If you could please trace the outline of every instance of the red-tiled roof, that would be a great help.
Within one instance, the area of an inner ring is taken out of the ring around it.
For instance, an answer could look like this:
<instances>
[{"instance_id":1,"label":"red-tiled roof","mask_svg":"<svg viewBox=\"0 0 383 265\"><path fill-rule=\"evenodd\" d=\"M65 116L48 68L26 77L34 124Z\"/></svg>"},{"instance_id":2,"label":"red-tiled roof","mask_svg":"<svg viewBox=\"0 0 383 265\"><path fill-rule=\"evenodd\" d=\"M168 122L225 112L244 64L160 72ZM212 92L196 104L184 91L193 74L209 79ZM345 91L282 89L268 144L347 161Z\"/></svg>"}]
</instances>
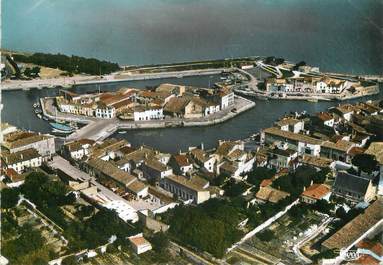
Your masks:
<instances>
[{"instance_id":1,"label":"red-tiled roof","mask_svg":"<svg viewBox=\"0 0 383 265\"><path fill-rule=\"evenodd\" d=\"M330 191L330 189L327 185L321 184L314 184L310 186L302 193L302 197L303 196L309 197L315 199L320 199L327 195Z\"/></svg>"}]
</instances>

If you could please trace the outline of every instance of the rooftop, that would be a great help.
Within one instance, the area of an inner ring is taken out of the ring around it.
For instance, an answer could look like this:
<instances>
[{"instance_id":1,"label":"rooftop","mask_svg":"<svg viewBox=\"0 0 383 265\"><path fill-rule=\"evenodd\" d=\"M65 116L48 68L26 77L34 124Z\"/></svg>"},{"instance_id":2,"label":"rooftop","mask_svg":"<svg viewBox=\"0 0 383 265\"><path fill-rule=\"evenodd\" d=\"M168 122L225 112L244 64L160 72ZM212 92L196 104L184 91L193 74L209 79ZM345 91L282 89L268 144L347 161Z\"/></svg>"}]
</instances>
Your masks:
<instances>
[{"instance_id":1,"label":"rooftop","mask_svg":"<svg viewBox=\"0 0 383 265\"><path fill-rule=\"evenodd\" d=\"M256 194L256 198L261 200L264 201L268 201L274 203L276 203L281 200L289 196L290 196L290 194L286 192L276 189L270 186L266 186L264 187L260 187L260 189Z\"/></svg>"},{"instance_id":2,"label":"rooftop","mask_svg":"<svg viewBox=\"0 0 383 265\"><path fill-rule=\"evenodd\" d=\"M189 166L191 164L187 156L185 155L174 155L174 158L177 163L180 167Z\"/></svg>"},{"instance_id":3,"label":"rooftop","mask_svg":"<svg viewBox=\"0 0 383 265\"><path fill-rule=\"evenodd\" d=\"M142 182L138 180L137 180L135 181L129 185L127 187L128 190L135 194L139 194L138 193L148 187Z\"/></svg>"},{"instance_id":4,"label":"rooftop","mask_svg":"<svg viewBox=\"0 0 383 265\"><path fill-rule=\"evenodd\" d=\"M205 190L205 188L208 183L208 182L200 177L196 176L192 176L191 178L183 177L185 176L173 175L170 175L165 177L165 179L166 179L176 183L180 185L188 188L197 192Z\"/></svg>"},{"instance_id":5,"label":"rooftop","mask_svg":"<svg viewBox=\"0 0 383 265\"><path fill-rule=\"evenodd\" d=\"M8 149L12 149L28 145L37 142L43 141L49 139L54 138L53 136L26 132L24 134L24 132L20 134L19 133L18 137L8 137L6 138L4 143L3 144L4 147ZM12 132L11 135L15 136Z\"/></svg>"},{"instance_id":6,"label":"rooftop","mask_svg":"<svg viewBox=\"0 0 383 265\"><path fill-rule=\"evenodd\" d=\"M269 134L274 135L288 139L296 141L304 142L315 145L319 145L323 142L319 140L303 134L299 134L288 131L284 131L278 128L274 127L269 127L271 128L264 129L263 132Z\"/></svg>"},{"instance_id":7,"label":"rooftop","mask_svg":"<svg viewBox=\"0 0 383 265\"><path fill-rule=\"evenodd\" d=\"M302 121L299 120L294 118L288 117L286 118L284 118L276 122L275 124L279 126L294 125Z\"/></svg>"},{"instance_id":8,"label":"rooftop","mask_svg":"<svg viewBox=\"0 0 383 265\"><path fill-rule=\"evenodd\" d=\"M91 167L92 167L101 172L105 175L110 177L116 181L126 186L131 185L129 184L133 183L136 179L137 178L124 171L115 166L111 163L100 159L92 159L87 162Z\"/></svg>"},{"instance_id":9,"label":"rooftop","mask_svg":"<svg viewBox=\"0 0 383 265\"><path fill-rule=\"evenodd\" d=\"M330 141L326 141L321 144L322 147L333 149L344 152L348 152L348 150L352 148L355 144L345 140L339 140L335 143Z\"/></svg>"},{"instance_id":10,"label":"rooftop","mask_svg":"<svg viewBox=\"0 0 383 265\"><path fill-rule=\"evenodd\" d=\"M321 199L330 193L331 190L329 186L322 184L314 184L310 186L304 191L303 191L301 195L307 197L315 199Z\"/></svg>"},{"instance_id":11,"label":"rooftop","mask_svg":"<svg viewBox=\"0 0 383 265\"><path fill-rule=\"evenodd\" d=\"M379 164L383 165L383 142L372 142L368 148L365 153L367 154L374 155L379 163Z\"/></svg>"},{"instance_id":12,"label":"rooftop","mask_svg":"<svg viewBox=\"0 0 383 265\"><path fill-rule=\"evenodd\" d=\"M383 200L376 200L362 213L356 217L344 226L329 238L321 244L328 249L339 249L343 248L348 247L359 238L367 231L380 221L382 221L383 217Z\"/></svg>"},{"instance_id":13,"label":"rooftop","mask_svg":"<svg viewBox=\"0 0 383 265\"><path fill-rule=\"evenodd\" d=\"M320 157L304 154L306 155L303 155L302 161L305 165L306 164L321 168L329 167L333 161L330 159L324 157Z\"/></svg>"},{"instance_id":14,"label":"rooftop","mask_svg":"<svg viewBox=\"0 0 383 265\"><path fill-rule=\"evenodd\" d=\"M167 166L160 162L154 159L148 159L150 160L146 160L145 163L146 166L161 172L165 171L169 169Z\"/></svg>"},{"instance_id":15,"label":"rooftop","mask_svg":"<svg viewBox=\"0 0 383 265\"><path fill-rule=\"evenodd\" d=\"M369 179L354 175L344 171L339 171L337 175L335 180L334 187L339 187L346 192L348 191L364 195L366 192L369 185L370 181Z\"/></svg>"},{"instance_id":16,"label":"rooftop","mask_svg":"<svg viewBox=\"0 0 383 265\"><path fill-rule=\"evenodd\" d=\"M1 155L4 160L6 164L11 165L25 161L32 160L32 159L40 157L40 155L37 151L37 150L33 148L30 148L25 150L12 153L4 153L4 151Z\"/></svg>"}]
</instances>

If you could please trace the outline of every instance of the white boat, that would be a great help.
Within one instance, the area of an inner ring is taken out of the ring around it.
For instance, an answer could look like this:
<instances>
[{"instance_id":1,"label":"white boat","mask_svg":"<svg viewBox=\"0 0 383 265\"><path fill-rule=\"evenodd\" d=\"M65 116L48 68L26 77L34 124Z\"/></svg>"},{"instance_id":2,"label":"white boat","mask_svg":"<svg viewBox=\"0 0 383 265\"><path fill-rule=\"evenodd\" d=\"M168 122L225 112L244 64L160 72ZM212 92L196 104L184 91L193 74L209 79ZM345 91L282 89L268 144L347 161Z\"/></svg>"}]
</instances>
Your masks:
<instances>
[{"instance_id":1,"label":"white boat","mask_svg":"<svg viewBox=\"0 0 383 265\"><path fill-rule=\"evenodd\" d=\"M123 134L127 133L127 131L118 131L119 134Z\"/></svg>"},{"instance_id":2,"label":"white boat","mask_svg":"<svg viewBox=\"0 0 383 265\"><path fill-rule=\"evenodd\" d=\"M39 113L38 112L37 117L40 119L42 119L42 115Z\"/></svg>"}]
</instances>

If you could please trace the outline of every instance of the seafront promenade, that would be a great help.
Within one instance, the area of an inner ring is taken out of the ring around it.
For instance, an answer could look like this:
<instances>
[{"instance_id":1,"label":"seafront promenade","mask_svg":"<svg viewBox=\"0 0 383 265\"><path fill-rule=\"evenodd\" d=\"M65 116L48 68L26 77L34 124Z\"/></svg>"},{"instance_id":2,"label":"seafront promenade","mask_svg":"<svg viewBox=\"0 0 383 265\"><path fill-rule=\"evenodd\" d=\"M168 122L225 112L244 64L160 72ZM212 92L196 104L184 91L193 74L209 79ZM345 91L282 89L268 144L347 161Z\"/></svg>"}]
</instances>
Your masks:
<instances>
[{"instance_id":1,"label":"seafront promenade","mask_svg":"<svg viewBox=\"0 0 383 265\"><path fill-rule=\"evenodd\" d=\"M46 98L40 100L44 116L45 116L53 120L59 120L72 121L87 125L68 136L66 140L70 141L85 138L91 139L96 141L103 140L119 130L144 129L166 128L175 127L208 126L224 122L254 107L255 103L252 101L239 96L235 96L234 103L231 107L210 115L199 118L190 119L167 117L162 120L136 121L124 121L117 118L109 119L103 119L92 117L62 113L57 110L53 103L54 102L53 98Z\"/></svg>"}]
</instances>

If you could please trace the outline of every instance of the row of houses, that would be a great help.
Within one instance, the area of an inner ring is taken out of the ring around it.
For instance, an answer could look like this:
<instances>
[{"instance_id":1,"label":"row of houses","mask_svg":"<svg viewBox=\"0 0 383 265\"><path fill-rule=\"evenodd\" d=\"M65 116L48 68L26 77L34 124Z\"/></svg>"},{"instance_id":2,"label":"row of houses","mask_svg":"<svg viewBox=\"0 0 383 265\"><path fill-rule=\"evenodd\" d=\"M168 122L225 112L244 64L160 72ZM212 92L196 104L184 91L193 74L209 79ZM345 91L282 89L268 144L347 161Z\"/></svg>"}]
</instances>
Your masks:
<instances>
[{"instance_id":1,"label":"row of houses","mask_svg":"<svg viewBox=\"0 0 383 265\"><path fill-rule=\"evenodd\" d=\"M24 172L29 169L40 167L44 161L50 160L56 151L55 137L51 135L19 130L15 127L6 124L2 124L3 132L2 130L1 155L1 167L3 170L12 169L19 174Z\"/></svg>"},{"instance_id":2,"label":"row of houses","mask_svg":"<svg viewBox=\"0 0 383 265\"><path fill-rule=\"evenodd\" d=\"M354 90L361 88L362 86L360 82L353 82L345 80L338 79L326 76L318 77L307 76L305 77L277 78L269 78L265 80L265 84L267 91L273 92L296 93L305 93L328 94L341 94L345 89Z\"/></svg>"},{"instance_id":3,"label":"row of houses","mask_svg":"<svg viewBox=\"0 0 383 265\"><path fill-rule=\"evenodd\" d=\"M187 152L175 154L164 153L147 146L141 146L135 149L126 141L111 138L101 143L92 143L88 140L81 140L65 144L62 149L63 155L71 160L83 163L83 167L89 174L105 181L108 179L112 180L125 190L129 191L138 197L145 197L147 193L136 189L148 187L137 183L148 183L172 194L178 199L194 203L200 203L217 194L210 186L210 180L219 175L229 178L242 179L244 175L252 169L256 157L250 152L244 151L244 141L220 141L216 149L207 151L202 147L191 147Z\"/></svg>"},{"instance_id":4,"label":"row of houses","mask_svg":"<svg viewBox=\"0 0 383 265\"><path fill-rule=\"evenodd\" d=\"M336 197L341 197L353 205L363 202L373 201L379 194L383 194L381 177L383 164L382 157L383 153L380 142L369 143L369 139L378 137L359 122L355 120L355 116L360 117L382 116L383 109L379 102L366 102L353 105L347 104L332 108L327 112L321 112L312 116L304 115L295 115L295 117L286 117L275 123L273 127L262 130L260 138L261 145L256 154L258 164L279 169L295 170L299 165L309 165L318 169L331 167L335 180L332 187L326 188L319 186L313 190L323 190L323 197L329 193ZM371 155L377 160L378 166L375 171L367 173L358 171L351 163L354 156L365 154ZM288 195L271 187L270 181L262 185L258 196L263 199L269 196L281 199ZM308 202L314 199L303 196L303 201ZM306 195L313 187L306 190Z\"/></svg>"},{"instance_id":5,"label":"row of houses","mask_svg":"<svg viewBox=\"0 0 383 265\"><path fill-rule=\"evenodd\" d=\"M164 119L165 115L174 117L193 118L197 118L213 114L234 104L234 94L231 90L225 89L202 89L170 84L162 84L154 90L141 90L129 88L122 88L116 92L94 93L80 95L66 90L61 90L60 95L56 97L56 105L61 112L107 119L118 117L122 119L138 121L159 120Z\"/></svg>"}]
</instances>

